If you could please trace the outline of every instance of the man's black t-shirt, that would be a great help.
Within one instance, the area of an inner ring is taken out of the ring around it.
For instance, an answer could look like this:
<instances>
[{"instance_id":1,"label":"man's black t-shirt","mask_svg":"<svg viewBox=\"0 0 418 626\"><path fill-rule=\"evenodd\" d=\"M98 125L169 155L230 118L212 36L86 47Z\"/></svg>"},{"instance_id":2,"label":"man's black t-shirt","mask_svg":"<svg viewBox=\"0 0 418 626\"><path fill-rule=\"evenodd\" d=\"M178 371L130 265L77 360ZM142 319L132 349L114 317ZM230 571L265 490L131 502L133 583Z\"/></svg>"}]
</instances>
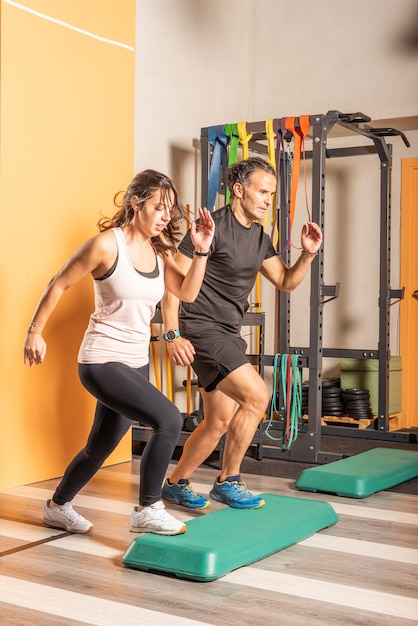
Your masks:
<instances>
[{"instance_id":1,"label":"man's black t-shirt","mask_svg":"<svg viewBox=\"0 0 418 626\"><path fill-rule=\"evenodd\" d=\"M199 295L193 303L181 303L180 318L188 328L198 325L220 326L231 332L239 332L242 324L243 316L248 307L248 297L264 260L276 255L273 245L261 224L253 222L249 228L242 225L235 217L230 207L226 206L212 213L215 224L215 234L211 247L204 280ZM191 259L193 255L193 246L188 232L179 246L179 251Z\"/></svg>"}]
</instances>

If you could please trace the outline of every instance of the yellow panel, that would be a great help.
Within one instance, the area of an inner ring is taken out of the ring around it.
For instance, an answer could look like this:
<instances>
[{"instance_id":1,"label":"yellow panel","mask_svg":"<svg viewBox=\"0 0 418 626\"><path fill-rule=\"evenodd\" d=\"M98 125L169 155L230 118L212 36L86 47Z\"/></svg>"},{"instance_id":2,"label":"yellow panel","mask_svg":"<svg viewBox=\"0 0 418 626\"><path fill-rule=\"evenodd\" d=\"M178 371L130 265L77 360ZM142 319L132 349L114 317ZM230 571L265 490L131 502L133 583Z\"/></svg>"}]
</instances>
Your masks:
<instances>
[{"instance_id":1,"label":"yellow panel","mask_svg":"<svg viewBox=\"0 0 418 626\"><path fill-rule=\"evenodd\" d=\"M44 365L31 370L23 366L22 349L25 331L35 304L46 283L78 245L97 232L96 224L101 214L110 215L114 212L113 195L128 184L133 174L135 0L120 3L97 0L36 0L1 4L1 145L0 196L3 227L0 234L2 303L0 308L1 382L0 407L0 489L61 476L69 460L83 446L92 421L95 403L78 380L76 359L79 345L93 305L91 280L87 279L65 294L44 332L49 351ZM131 458L131 443L128 435L108 462L119 462Z\"/></svg>"}]
</instances>

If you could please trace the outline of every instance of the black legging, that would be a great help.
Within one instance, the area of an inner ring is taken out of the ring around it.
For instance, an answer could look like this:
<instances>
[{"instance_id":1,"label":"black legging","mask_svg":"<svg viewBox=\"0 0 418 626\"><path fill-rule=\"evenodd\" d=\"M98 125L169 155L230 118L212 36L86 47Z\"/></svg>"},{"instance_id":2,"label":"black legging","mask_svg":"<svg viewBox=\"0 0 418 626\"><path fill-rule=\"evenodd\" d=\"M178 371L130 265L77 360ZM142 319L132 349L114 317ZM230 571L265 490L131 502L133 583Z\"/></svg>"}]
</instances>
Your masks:
<instances>
[{"instance_id":1,"label":"black legging","mask_svg":"<svg viewBox=\"0 0 418 626\"><path fill-rule=\"evenodd\" d=\"M69 464L53 497L54 503L61 504L71 501L93 476L116 447L131 425L132 421L137 421L152 428L153 432L142 454L140 470L139 503L144 506L148 506L160 500L162 483L177 442L182 424L182 416L174 404L148 381L148 365L135 369L121 363L111 362L102 364L79 364L79 376L84 387L98 400L93 424L85 448L80 451Z\"/></svg>"}]
</instances>

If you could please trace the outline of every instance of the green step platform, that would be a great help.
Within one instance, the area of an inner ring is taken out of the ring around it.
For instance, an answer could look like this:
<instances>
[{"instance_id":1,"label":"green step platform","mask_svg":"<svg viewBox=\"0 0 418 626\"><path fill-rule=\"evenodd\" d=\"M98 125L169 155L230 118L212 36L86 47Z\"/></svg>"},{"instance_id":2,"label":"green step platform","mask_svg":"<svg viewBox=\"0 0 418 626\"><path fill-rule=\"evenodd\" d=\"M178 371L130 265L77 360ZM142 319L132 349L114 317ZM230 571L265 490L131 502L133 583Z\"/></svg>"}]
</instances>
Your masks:
<instances>
[{"instance_id":1,"label":"green step platform","mask_svg":"<svg viewBox=\"0 0 418 626\"><path fill-rule=\"evenodd\" d=\"M338 522L338 517L329 503L302 498L280 496L266 493L262 495L266 503L263 508L251 510L240 510L227 507L212 513L204 514L187 522L188 531L184 534L170 537L151 534L140 535L131 543L121 560L126 567L157 573L173 574L179 578L203 582L213 581L242 566L250 564L273 554L309 537L319 531Z\"/></svg>"},{"instance_id":2,"label":"green step platform","mask_svg":"<svg viewBox=\"0 0 418 626\"><path fill-rule=\"evenodd\" d=\"M389 448L376 448L363 453L332 462L326 465L310 468L303 471L295 484L297 488L304 491L333 493L341 496L357 498L364 498L381 490L389 488L418 476L418 451L400 450Z\"/></svg>"}]
</instances>

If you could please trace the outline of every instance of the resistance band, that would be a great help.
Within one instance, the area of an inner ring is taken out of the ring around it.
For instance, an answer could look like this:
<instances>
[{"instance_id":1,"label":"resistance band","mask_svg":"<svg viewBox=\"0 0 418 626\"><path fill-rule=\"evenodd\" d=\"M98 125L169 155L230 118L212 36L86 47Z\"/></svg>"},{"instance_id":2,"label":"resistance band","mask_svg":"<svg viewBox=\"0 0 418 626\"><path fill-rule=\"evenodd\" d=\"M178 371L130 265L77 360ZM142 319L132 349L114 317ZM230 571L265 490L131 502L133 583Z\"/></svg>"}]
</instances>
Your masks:
<instances>
[{"instance_id":1,"label":"resistance band","mask_svg":"<svg viewBox=\"0 0 418 626\"><path fill-rule=\"evenodd\" d=\"M267 143L268 153L268 162L277 172L276 153L275 144L276 132L274 129L274 119L267 119L265 122L265 131Z\"/></svg>"},{"instance_id":2,"label":"resistance band","mask_svg":"<svg viewBox=\"0 0 418 626\"><path fill-rule=\"evenodd\" d=\"M229 166L237 162L237 157L239 141L238 124L225 124L224 129L225 134L229 139L229 147L228 166ZM230 192L227 187L225 197L225 204L229 204Z\"/></svg>"},{"instance_id":3,"label":"resistance band","mask_svg":"<svg viewBox=\"0 0 418 626\"><path fill-rule=\"evenodd\" d=\"M151 347L153 364L154 368L155 382L156 387L160 392L161 390L161 381L158 363L158 360L156 346L156 341L152 340L151 341ZM155 336L153 328L153 326L151 323L151 337Z\"/></svg>"},{"instance_id":4,"label":"resistance band","mask_svg":"<svg viewBox=\"0 0 418 626\"><path fill-rule=\"evenodd\" d=\"M273 132L276 138L275 151L275 157L277 176L278 182L283 189L283 195L285 199L285 205L284 210L287 210L288 201L286 169L281 168L281 157L285 154L284 143L284 122L285 118L276 118L272 120ZM272 225L270 238L274 246L276 247L279 237L279 212L277 209L277 200L272 214L271 227ZM276 198L280 196L276 193ZM270 143L268 147L270 152ZM266 122L266 129L267 127L267 120Z\"/></svg>"},{"instance_id":5,"label":"resistance band","mask_svg":"<svg viewBox=\"0 0 418 626\"><path fill-rule=\"evenodd\" d=\"M280 173L278 167L279 169L280 147L277 151L277 145L280 146L280 139L278 133L277 119L267 119L265 122L265 131L267 143L268 159L268 163L276 170L277 176L277 188L278 186ZM274 246L277 244L278 234L275 230L275 226L278 220L277 203L277 190L272 199L271 227L271 233L270 238ZM264 229L267 230L267 214L265 217Z\"/></svg>"},{"instance_id":6,"label":"resistance band","mask_svg":"<svg viewBox=\"0 0 418 626\"><path fill-rule=\"evenodd\" d=\"M299 421L302 416L302 373L299 364L299 355L284 355L276 354L273 363L273 389L272 400L270 406L269 422L265 431L266 435L271 439L277 441L282 441L282 446L284 450L289 449L297 438L299 431ZM273 413L280 413L277 405L279 388L281 387L285 412L284 413L284 421L282 437L277 438L271 435L269 431L273 422Z\"/></svg>"},{"instance_id":7,"label":"resistance band","mask_svg":"<svg viewBox=\"0 0 418 626\"><path fill-rule=\"evenodd\" d=\"M191 412L191 366L187 364L186 369L186 411L189 416Z\"/></svg>"},{"instance_id":8,"label":"resistance band","mask_svg":"<svg viewBox=\"0 0 418 626\"><path fill-rule=\"evenodd\" d=\"M267 141L268 155L268 162L277 172L275 141L276 135L273 126L273 119L267 119L265 122L265 136ZM256 312L261 312L261 278L259 272L256 277L255 288ZM272 212L272 221L275 221L276 205L276 192L272 198L271 210ZM264 230L267 231L268 215L266 211L263 223ZM257 341L259 346L260 336L261 334L260 327L257 327Z\"/></svg>"},{"instance_id":9,"label":"resistance band","mask_svg":"<svg viewBox=\"0 0 418 626\"><path fill-rule=\"evenodd\" d=\"M295 248L300 249L300 247L294 245L292 241L292 230L296 205L296 198L299 179L301 154L305 157L305 148L304 146L305 138L310 128L309 115L304 115L299 117L299 126L295 127L295 117L289 117L285 118L285 129L293 134L294 142L294 155L292 173L292 179L290 197L290 216L289 239L290 245ZM304 174L306 178L306 167L304 167Z\"/></svg>"},{"instance_id":10,"label":"resistance band","mask_svg":"<svg viewBox=\"0 0 418 626\"><path fill-rule=\"evenodd\" d=\"M173 401L173 394L172 373L171 362L170 357L167 350L165 356L166 360L166 364L167 386L167 396L170 401Z\"/></svg>"},{"instance_id":11,"label":"resistance band","mask_svg":"<svg viewBox=\"0 0 418 626\"><path fill-rule=\"evenodd\" d=\"M209 143L213 148L212 156L209 174L208 187L208 210L212 212L214 210L216 198L219 186L219 179L222 166L223 154L226 155L228 139L224 131L224 126L213 126L208 128L208 139Z\"/></svg>"},{"instance_id":12,"label":"resistance band","mask_svg":"<svg viewBox=\"0 0 418 626\"><path fill-rule=\"evenodd\" d=\"M252 137L252 133L248 133L246 128L247 122L244 121L237 124L238 133L240 142L242 146L242 156L243 160L248 159L249 153L249 142Z\"/></svg>"}]
</instances>

